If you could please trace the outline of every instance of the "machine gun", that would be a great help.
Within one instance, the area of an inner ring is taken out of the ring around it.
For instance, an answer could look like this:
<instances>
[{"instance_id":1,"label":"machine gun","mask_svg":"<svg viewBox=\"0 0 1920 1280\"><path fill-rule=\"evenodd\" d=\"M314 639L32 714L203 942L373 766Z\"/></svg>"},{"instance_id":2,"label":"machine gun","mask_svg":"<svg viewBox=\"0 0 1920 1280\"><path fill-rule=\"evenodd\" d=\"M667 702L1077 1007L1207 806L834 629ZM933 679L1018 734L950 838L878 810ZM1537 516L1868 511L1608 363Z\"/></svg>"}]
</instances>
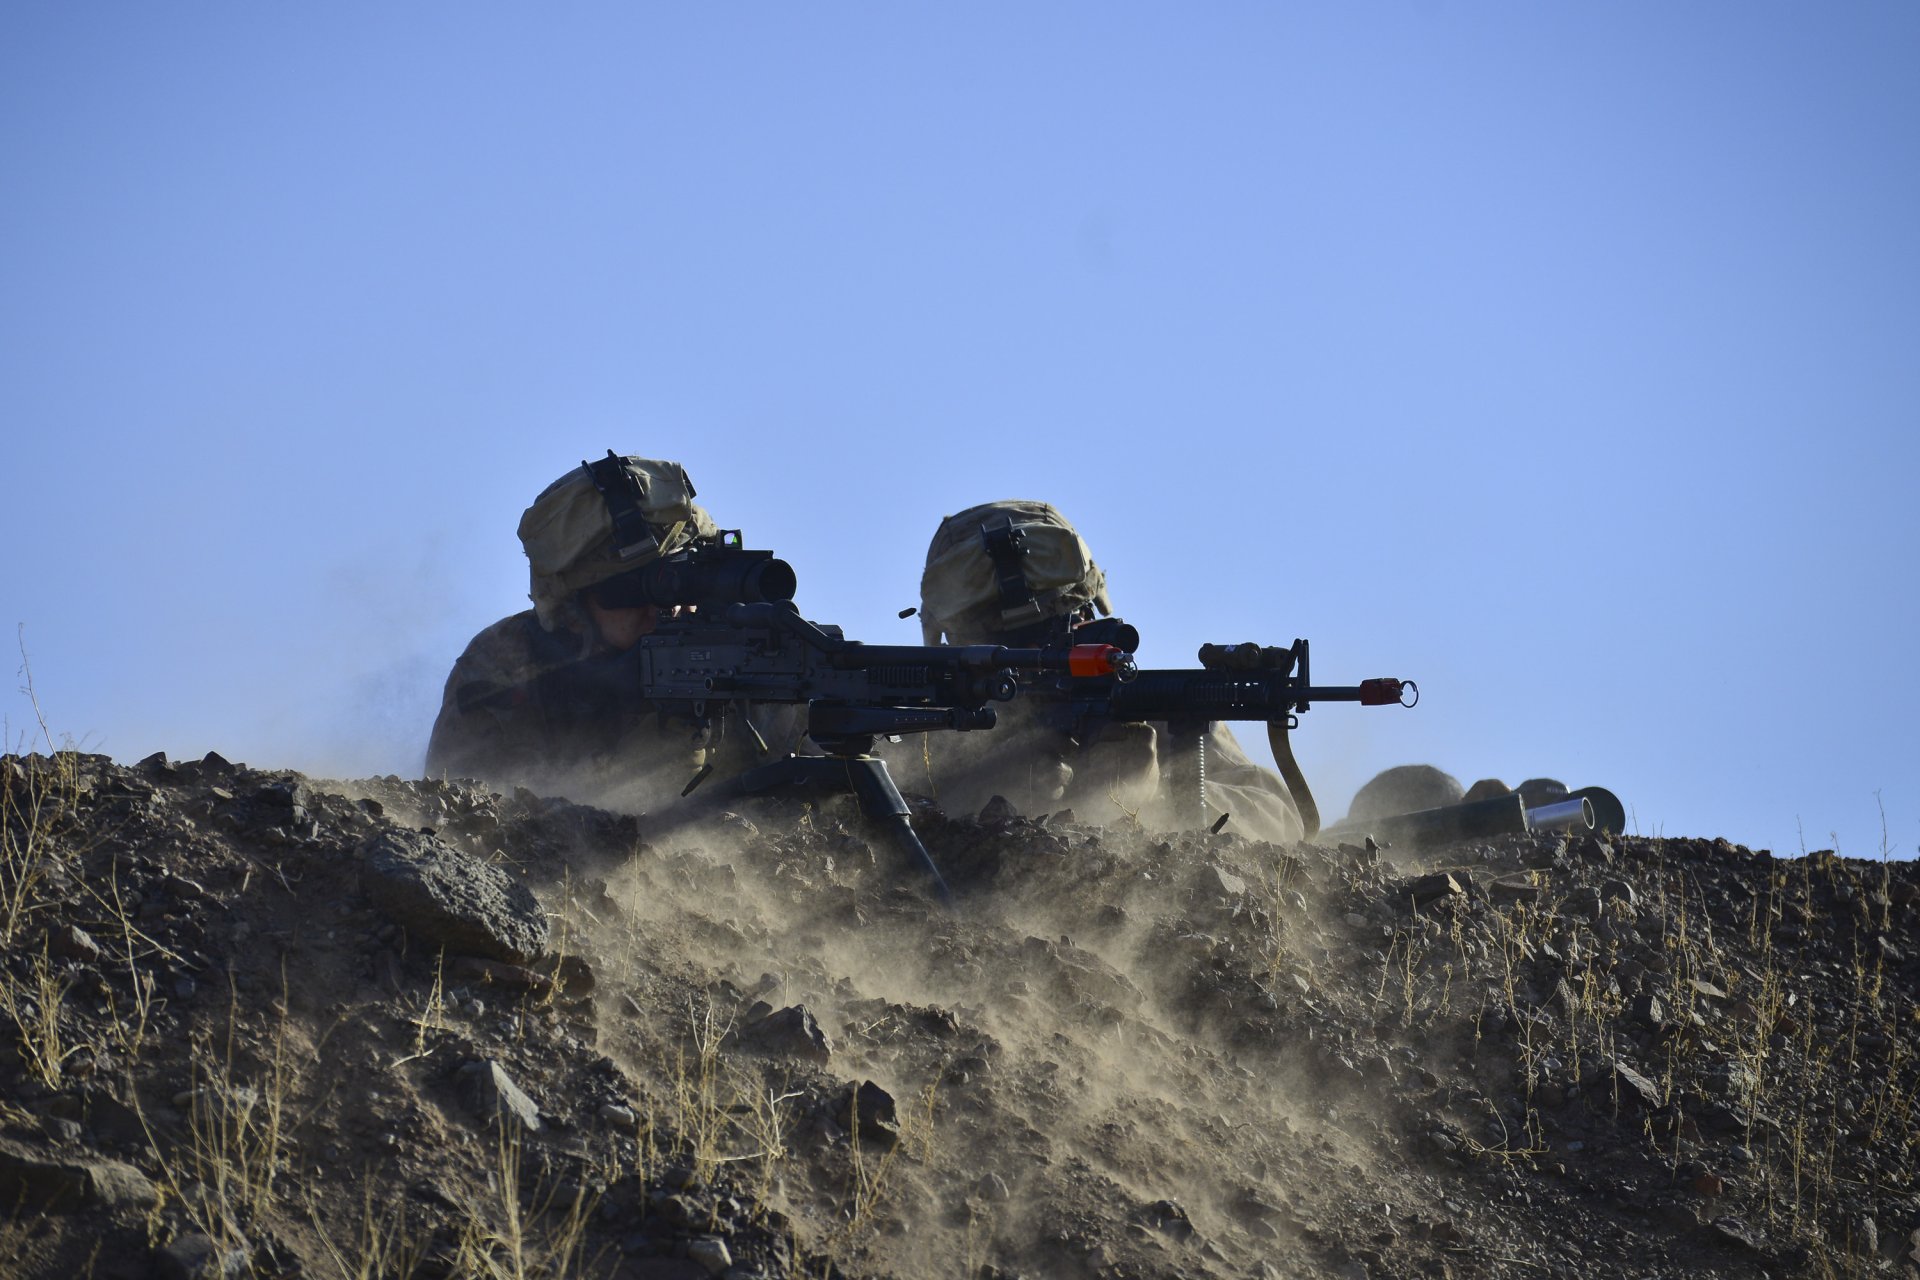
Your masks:
<instances>
[{"instance_id":1,"label":"machine gun","mask_svg":"<svg viewBox=\"0 0 1920 1280\"><path fill-rule=\"evenodd\" d=\"M1122 688L1135 671L1131 653L1108 643L1065 643L1055 646L876 646L846 639L841 628L805 620L791 600L796 581L792 568L769 552L744 550L737 529L709 542L634 569L592 589L603 607L649 605L664 610L653 631L627 650L570 663L540 677L549 700L596 708L645 705L704 730L714 725L728 704L800 704L806 707L806 733L822 755L787 754L715 784L721 795L757 793L800 786L823 786L853 792L866 814L929 872L943 898L948 890L931 856L912 828L907 805L873 748L876 737L941 730L974 731L996 724L994 704L1015 698L1024 672L1067 691L1087 679ZM680 793L687 796L713 772L709 764ZM748 718L742 717L764 755L774 755Z\"/></svg>"},{"instance_id":2,"label":"machine gun","mask_svg":"<svg viewBox=\"0 0 1920 1280\"><path fill-rule=\"evenodd\" d=\"M1078 743L1090 743L1109 722L1166 721L1188 807L1203 821L1207 814L1205 738L1215 721L1265 721L1277 767L1299 811L1308 837L1319 832L1318 808L1292 752L1289 733L1314 702L1356 702L1362 705L1416 705L1419 691L1416 682L1383 677L1345 686L1316 686L1311 681L1308 641L1297 638L1289 648L1243 644L1206 644L1199 649L1200 669L1144 669L1126 677L1060 680L1042 676L1027 691L1047 722ZM1139 646L1138 630L1117 617L1086 621L1056 617L1017 634L1014 638L1047 646L1073 641L1108 644L1130 654ZM1210 824L1216 832L1228 819L1224 813Z\"/></svg>"}]
</instances>

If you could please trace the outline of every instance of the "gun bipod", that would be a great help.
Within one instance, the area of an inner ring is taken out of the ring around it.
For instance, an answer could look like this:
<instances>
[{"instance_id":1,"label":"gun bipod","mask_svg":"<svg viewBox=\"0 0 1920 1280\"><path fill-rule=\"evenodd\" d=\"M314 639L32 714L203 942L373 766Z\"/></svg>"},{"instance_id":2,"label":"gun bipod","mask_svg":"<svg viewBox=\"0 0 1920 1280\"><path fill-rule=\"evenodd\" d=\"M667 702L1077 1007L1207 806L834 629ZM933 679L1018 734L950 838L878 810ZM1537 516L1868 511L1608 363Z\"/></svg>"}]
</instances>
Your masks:
<instances>
[{"instance_id":1,"label":"gun bipod","mask_svg":"<svg viewBox=\"0 0 1920 1280\"><path fill-rule=\"evenodd\" d=\"M939 901L951 906L952 894L933 858L912 827L909 808L881 759L869 754L870 739L863 748L814 756L793 755L752 768L725 783L727 793L756 794L779 789L796 788L831 789L854 794L866 816L887 831L896 846L920 864L931 878Z\"/></svg>"}]
</instances>

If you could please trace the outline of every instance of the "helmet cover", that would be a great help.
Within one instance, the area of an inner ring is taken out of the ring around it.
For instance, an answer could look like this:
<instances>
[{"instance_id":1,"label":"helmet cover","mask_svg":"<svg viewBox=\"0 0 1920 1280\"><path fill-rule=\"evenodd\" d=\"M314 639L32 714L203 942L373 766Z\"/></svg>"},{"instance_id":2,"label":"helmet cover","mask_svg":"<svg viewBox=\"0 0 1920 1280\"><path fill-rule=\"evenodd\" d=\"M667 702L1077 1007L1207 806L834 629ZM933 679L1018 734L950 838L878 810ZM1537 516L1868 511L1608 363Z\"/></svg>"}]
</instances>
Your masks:
<instances>
[{"instance_id":1,"label":"helmet cover","mask_svg":"<svg viewBox=\"0 0 1920 1280\"><path fill-rule=\"evenodd\" d=\"M1049 503L1027 500L1003 500L976 506L944 518L930 544L922 577L920 616L925 643L969 643L1055 617L1066 616L1091 603L1102 615L1112 613L1104 576L1076 529Z\"/></svg>"},{"instance_id":2,"label":"helmet cover","mask_svg":"<svg viewBox=\"0 0 1920 1280\"><path fill-rule=\"evenodd\" d=\"M521 517L517 532L529 561L531 599L544 629L581 626L574 598L581 590L682 549L697 539L714 537L718 529L706 512L692 501L696 493L680 463L609 454L607 460L574 468L545 488Z\"/></svg>"}]
</instances>

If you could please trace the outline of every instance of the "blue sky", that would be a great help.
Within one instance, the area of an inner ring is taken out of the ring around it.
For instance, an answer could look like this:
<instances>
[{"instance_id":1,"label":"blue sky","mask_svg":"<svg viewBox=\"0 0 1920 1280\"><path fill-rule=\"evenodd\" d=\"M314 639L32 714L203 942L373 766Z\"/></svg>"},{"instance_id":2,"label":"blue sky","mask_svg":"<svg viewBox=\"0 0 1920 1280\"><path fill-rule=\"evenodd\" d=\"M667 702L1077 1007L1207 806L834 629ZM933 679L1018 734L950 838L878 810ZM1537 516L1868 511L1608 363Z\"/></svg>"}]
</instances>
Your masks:
<instances>
[{"instance_id":1,"label":"blue sky","mask_svg":"<svg viewBox=\"0 0 1920 1280\"><path fill-rule=\"evenodd\" d=\"M1049 498L1081 525L1155 665L1187 664L1200 641L1311 637L1319 680L1412 676L1426 695L1415 712L1317 706L1295 748L1330 814L1377 768L1425 759L1467 780L1543 774L1617 790L1641 832L1871 854L1920 842L1920 693L1906 668L1914 644L1920 399L1920 10L1908 4L975 6L62 5L33 2L0 11L0 499L13 539L0 567L4 621L20 624L52 730L127 760L156 750L339 773L415 771L448 665L474 630L525 604L518 513L550 479L608 448L682 460L714 515L795 564L805 611L869 640L906 641L924 545L942 514L997 496ZM2 706L17 741L33 713L9 683Z\"/></svg>"}]
</instances>

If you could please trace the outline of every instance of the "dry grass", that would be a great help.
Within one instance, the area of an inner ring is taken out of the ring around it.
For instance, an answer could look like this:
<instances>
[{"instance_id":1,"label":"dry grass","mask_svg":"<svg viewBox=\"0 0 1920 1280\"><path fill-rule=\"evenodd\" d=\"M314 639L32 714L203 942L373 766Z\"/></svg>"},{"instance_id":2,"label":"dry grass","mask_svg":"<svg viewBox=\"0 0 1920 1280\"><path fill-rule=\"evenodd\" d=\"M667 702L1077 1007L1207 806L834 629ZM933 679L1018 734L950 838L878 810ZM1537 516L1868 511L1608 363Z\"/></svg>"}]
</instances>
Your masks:
<instances>
[{"instance_id":1,"label":"dry grass","mask_svg":"<svg viewBox=\"0 0 1920 1280\"><path fill-rule=\"evenodd\" d=\"M37 916L63 903L72 883L78 879L79 851L58 838L58 827L79 798L79 755L72 749L51 749L46 756L17 754L0 763L0 947L11 949L29 942L29 932Z\"/></svg>"},{"instance_id":2,"label":"dry grass","mask_svg":"<svg viewBox=\"0 0 1920 1280\"><path fill-rule=\"evenodd\" d=\"M30 975L22 981L9 970L0 970L0 1008L15 1027L23 1060L34 1075L49 1088L60 1087L67 1060L88 1045L65 1043L60 1007L72 980L55 969L44 951L32 958Z\"/></svg>"},{"instance_id":3,"label":"dry grass","mask_svg":"<svg viewBox=\"0 0 1920 1280\"><path fill-rule=\"evenodd\" d=\"M362 1184L362 1200L352 1240L336 1240L326 1226L317 1205L309 1198L306 1213L331 1267L331 1274L343 1280L407 1280L419 1271L426 1255L425 1241L410 1237L401 1207L377 1179L368 1176Z\"/></svg>"},{"instance_id":4,"label":"dry grass","mask_svg":"<svg viewBox=\"0 0 1920 1280\"><path fill-rule=\"evenodd\" d=\"M155 1183L161 1194L151 1218L156 1233L171 1207L222 1250L247 1249L256 1228L280 1205L279 1177L289 1166L287 1105L296 1080L291 1069L284 995L266 1059L251 1073L243 1070L239 1048L240 1012L236 993L230 1003L225 1037L217 1046L209 1036L195 1036L191 1055L195 1065L193 1086L174 1101L185 1110L184 1132L175 1135L169 1126L156 1125L142 1110L139 1115L159 1173Z\"/></svg>"},{"instance_id":5,"label":"dry grass","mask_svg":"<svg viewBox=\"0 0 1920 1280\"><path fill-rule=\"evenodd\" d=\"M1700 1141L1697 1111L1702 1087L1746 1122L1734 1141L1752 1155L1750 1163L1716 1166L1769 1236L1807 1246L1814 1275L1866 1275L1876 1263L1861 1253L1857 1207L1912 1193L1910 1185L1868 1186L1851 1167L1857 1154L1898 1144L1905 1168L1920 1158L1920 1066L1909 1046L1920 1009L1895 987L1872 938L1890 927L1892 876L1819 852L1771 867L1732 929L1703 884L1656 841L1649 885L1637 905L1605 900L1593 919L1523 902L1475 913L1417 912L1393 934L1368 993L1377 1011L1414 1035L1437 1029L1473 990L1482 1007L1468 1010L1470 1065L1487 1068L1487 1141L1464 1140L1469 1155L1537 1160L1550 1152L1539 1091L1607 1090L1603 1104L1617 1121L1638 1125L1651 1152L1677 1177L1683 1163L1722 1149ZM1657 1026L1634 1018L1615 978L1637 933L1654 952L1645 959L1665 1008ZM1637 1061L1665 1106L1652 1113L1628 1106L1608 1080L1610 1063ZM1810 976L1835 959L1824 939L1855 939L1837 970L1839 989L1820 996ZM1564 987L1532 989L1547 947ZM1799 921L1805 941L1782 949L1775 935L1784 921ZM1503 1027L1496 1041L1481 1032L1493 1014ZM1494 1104L1510 1088L1521 1113Z\"/></svg>"},{"instance_id":6,"label":"dry grass","mask_svg":"<svg viewBox=\"0 0 1920 1280\"><path fill-rule=\"evenodd\" d=\"M788 1157L788 1104L801 1094L769 1086L760 1075L729 1060L721 1051L733 1024L717 1017L710 1003L688 1006L685 1042L676 1046L669 1070L669 1114L663 1129L674 1136L678 1154L689 1163L695 1179L710 1179L724 1166L742 1166L761 1201L771 1192ZM645 1131L656 1132L651 1122Z\"/></svg>"},{"instance_id":7,"label":"dry grass","mask_svg":"<svg viewBox=\"0 0 1920 1280\"><path fill-rule=\"evenodd\" d=\"M37 699L22 629L20 641L22 690L31 706L38 731L36 740L23 734L14 745L14 756L0 763L0 949L10 950L20 945L35 916L65 899L65 882L77 868L79 852L57 839L59 821L73 808L80 794L79 751L70 741L57 747ZM45 756L26 754L30 741L45 748ZM10 726L2 732L12 741Z\"/></svg>"},{"instance_id":8,"label":"dry grass","mask_svg":"<svg viewBox=\"0 0 1920 1280\"><path fill-rule=\"evenodd\" d=\"M612 1274L619 1262L589 1253L588 1226L598 1199L582 1186L567 1194L559 1186L538 1186L526 1182L519 1130L502 1124L495 1129L494 1159L487 1178L490 1200L473 1205L461 1227L451 1263L451 1274L476 1280L560 1280Z\"/></svg>"},{"instance_id":9,"label":"dry grass","mask_svg":"<svg viewBox=\"0 0 1920 1280\"><path fill-rule=\"evenodd\" d=\"M61 1005L73 980L53 964L45 939L34 937L33 928L40 915L62 904L79 876L80 850L58 836L62 819L75 807L80 795L79 752L55 747L35 697L23 643L22 672L47 755L15 754L0 760L0 951L9 961L0 968L0 1010L14 1029L21 1057L32 1074L49 1088L61 1085L66 1062L85 1045L67 1043Z\"/></svg>"},{"instance_id":10,"label":"dry grass","mask_svg":"<svg viewBox=\"0 0 1920 1280\"><path fill-rule=\"evenodd\" d=\"M436 954L433 980L427 992L420 1000L420 1007L408 1017L408 1022L416 1029L410 1052L388 1064L390 1070L406 1063L424 1057L428 1051L429 1037L447 1032L452 1026L448 1018L444 980L445 953L443 949Z\"/></svg>"}]
</instances>

